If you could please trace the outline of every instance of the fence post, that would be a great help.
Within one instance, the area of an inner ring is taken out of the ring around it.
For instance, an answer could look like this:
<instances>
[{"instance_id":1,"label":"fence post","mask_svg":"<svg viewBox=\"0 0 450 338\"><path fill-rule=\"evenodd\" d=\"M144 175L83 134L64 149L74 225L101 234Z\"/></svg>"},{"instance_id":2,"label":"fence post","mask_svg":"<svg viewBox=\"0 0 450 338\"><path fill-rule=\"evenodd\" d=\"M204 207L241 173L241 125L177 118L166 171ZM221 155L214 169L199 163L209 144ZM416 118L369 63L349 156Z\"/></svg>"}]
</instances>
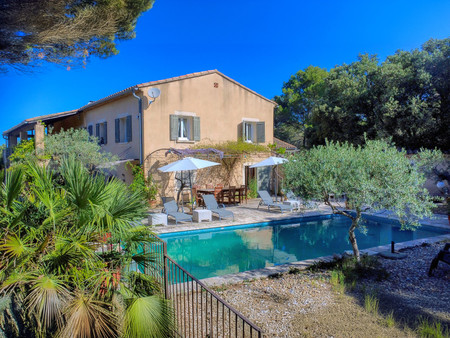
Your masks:
<instances>
[{"instance_id":1,"label":"fence post","mask_svg":"<svg viewBox=\"0 0 450 338\"><path fill-rule=\"evenodd\" d=\"M165 299L169 299L168 271L167 256L167 246L166 242L163 241L163 257L164 275L164 293Z\"/></svg>"}]
</instances>

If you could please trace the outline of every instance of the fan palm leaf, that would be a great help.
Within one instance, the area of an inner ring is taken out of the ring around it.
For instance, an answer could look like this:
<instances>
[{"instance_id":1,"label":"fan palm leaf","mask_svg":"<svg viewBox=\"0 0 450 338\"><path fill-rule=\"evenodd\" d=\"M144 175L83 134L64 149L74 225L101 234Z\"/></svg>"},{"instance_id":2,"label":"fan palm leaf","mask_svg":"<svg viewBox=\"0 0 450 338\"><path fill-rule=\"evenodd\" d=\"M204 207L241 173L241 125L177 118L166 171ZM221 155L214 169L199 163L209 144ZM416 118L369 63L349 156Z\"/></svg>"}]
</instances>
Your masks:
<instances>
[{"instance_id":1,"label":"fan palm leaf","mask_svg":"<svg viewBox=\"0 0 450 338\"><path fill-rule=\"evenodd\" d=\"M5 183L2 184L1 195L4 202L4 208L9 209L14 201L18 197L22 190L23 186L23 170L19 167L7 171L5 178Z\"/></svg>"},{"instance_id":2,"label":"fan palm leaf","mask_svg":"<svg viewBox=\"0 0 450 338\"><path fill-rule=\"evenodd\" d=\"M124 337L144 337L153 338L168 337L172 336L173 330L173 315L169 303L157 295L153 296L141 297L132 299L125 313L123 333Z\"/></svg>"},{"instance_id":3,"label":"fan palm leaf","mask_svg":"<svg viewBox=\"0 0 450 338\"><path fill-rule=\"evenodd\" d=\"M75 295L72 299L66 310L65 315L67 319L65 324L57 336L61 337L86 338L97 338L117 337L117 318L112 312L107 309L108 304L97 300L81 291L77 291Z\"/></svg>"},{"instance_id":4,"label":"fan palm leaf","mask_svg":"<svg viewBox=\"0 0 450 338\"><path fill-rule=\"evenodd\" d=\"M63 311L71 297L71 294L62 280L54 275L38 275L35 279L30 281L31 291L25 299L27 305L27 309L30 313L34 314L38 321L39 326L47 330L55 326L59 328L63 326Z\"/></svg>"}]
</instances>

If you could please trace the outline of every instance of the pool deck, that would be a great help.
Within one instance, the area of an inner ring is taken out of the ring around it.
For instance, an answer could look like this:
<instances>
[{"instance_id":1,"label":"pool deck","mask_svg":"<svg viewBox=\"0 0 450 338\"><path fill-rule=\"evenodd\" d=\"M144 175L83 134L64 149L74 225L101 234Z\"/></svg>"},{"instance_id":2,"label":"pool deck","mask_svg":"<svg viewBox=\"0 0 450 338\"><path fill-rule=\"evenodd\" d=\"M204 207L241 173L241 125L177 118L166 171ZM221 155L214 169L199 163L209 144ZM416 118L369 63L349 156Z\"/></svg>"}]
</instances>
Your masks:
<instances>
[{"instance_id":1,"label":"pool deck","mask_svg":"<svg viewBox=\"0 0 450 338\"><path fill-rule=\"evenodd\" d=\"M154 226L153 231L157 234L213 228L219 228L231 226L267 222L293 218L297 218L321 215L327 215L331 214L330 208L323 204L319 204L313 209L281 213L276 210L267 211L267 207L261 207L257 209L259 203L259 199L253 199L240 205L226 208L234 213L234 221L230 219L220 220L214 216L212 222L192 223L179 223L177 226L174 221L170 219L167 226ZM204 279L201 281L210 286L214 286L237 283L256 278L263 278L276 273L283 273L288 271L292 268L304 269L318 261L329 261L333 259L333 256L326 256L318 258L269 267L261 269L243 272ZM450 241L450 234L415 240L396 244L395 249L400 250L409 247L417 246L426 243L431 243L443 241ZM424 219L420 222L424 225L437 227L450 230L449 222L447 215L436 215L431 219ZM390 245L381 246L362 250L360 250L361 254L376 255L381 252L390 250ZM390 211L380 211L366 214L389 219L397 219ZM158 208L151 211L154 212L160 212L162 208ZM143 224L148 224L148 220L143 220Z\"/></svg>"}]
</instances>

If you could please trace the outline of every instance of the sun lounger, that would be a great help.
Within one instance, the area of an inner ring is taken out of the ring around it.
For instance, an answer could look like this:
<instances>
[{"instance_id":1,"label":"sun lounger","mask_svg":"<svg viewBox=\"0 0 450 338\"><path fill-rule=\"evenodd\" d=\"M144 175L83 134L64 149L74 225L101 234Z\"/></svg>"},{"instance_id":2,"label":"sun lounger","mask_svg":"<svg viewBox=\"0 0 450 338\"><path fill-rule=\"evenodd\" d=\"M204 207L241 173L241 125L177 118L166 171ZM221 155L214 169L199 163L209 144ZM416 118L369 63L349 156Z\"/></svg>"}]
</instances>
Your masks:
<instances>
[{"instance_id":1,"label":"sun lounger","mask_svg":"<svg viewBox=\"0 0 450 338\"><path fill-rule=\"evenodd\" d=\"M292 211L292 207L291 205L287 205L280 203L274 203L272 199L272 198L267 191L258 191L258 194L261 199L259 203L258 208L259 210L259 206L267 206L270 212L270 208L276 208L280 209L281 213L284 211Z\"/></svg>"},{"instance_id":2,"label":"sun lounger","mask_svg":"<svg viewBox=\"0 0 450 338\"><path fill-rule=\"evenodd\" d=\"M209 210L214 214L218 216L220 220L223 218L228 217L232 217L234 221L234 216L233 212L230 211L225 209L225 205L221 204L219 205L214 197L214 195L203 195L203 199L207 210Z\"/></svg>"},{"instance_id":3,"label":"sun lounger","mask_svg":"<svg viewBox=\"0 0 450 338\"><path fill-rule=\"evenodd\" d=\"M175 200L164 203L163 213L167 214L169 216L173 217L177 225L179 221L181 222L185 222L190 221L192 224L192 216L184 213L185 212L179 212L179 208L176 202L174 201Z\"/></svg>"}]
</instances>

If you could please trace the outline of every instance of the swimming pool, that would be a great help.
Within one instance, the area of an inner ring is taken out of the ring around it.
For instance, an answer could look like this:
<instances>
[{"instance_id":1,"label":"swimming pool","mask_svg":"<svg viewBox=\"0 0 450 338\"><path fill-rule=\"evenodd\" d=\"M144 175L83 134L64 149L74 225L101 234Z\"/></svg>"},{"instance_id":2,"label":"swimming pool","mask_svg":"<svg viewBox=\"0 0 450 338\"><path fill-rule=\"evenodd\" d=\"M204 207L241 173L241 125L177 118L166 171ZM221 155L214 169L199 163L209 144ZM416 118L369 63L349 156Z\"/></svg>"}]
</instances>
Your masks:
<instances>
[{"instance_id":1,"label":"swimming pool","mask_svg":"<svg viewBox=\"0 0 450 338\"><path fill-rule=\"evenodd\" d=\"M306 217L299 219L290 219L267 223L262 223L210 229L161 234L160 237L167 242L167 252L175 261L192 274L199 279L246 271L339 253L352 249L348 239L348 231L351 221L346 216L328 215L323 216ZM423 226L415 231L402 231L398 222L377 217L367 217L365 221L368 230L366 234L356 231L359 250L388 244L392 241L398 243L423 238L432 237L448 233L445 229Z\"/></svg>"}]
</instances>

